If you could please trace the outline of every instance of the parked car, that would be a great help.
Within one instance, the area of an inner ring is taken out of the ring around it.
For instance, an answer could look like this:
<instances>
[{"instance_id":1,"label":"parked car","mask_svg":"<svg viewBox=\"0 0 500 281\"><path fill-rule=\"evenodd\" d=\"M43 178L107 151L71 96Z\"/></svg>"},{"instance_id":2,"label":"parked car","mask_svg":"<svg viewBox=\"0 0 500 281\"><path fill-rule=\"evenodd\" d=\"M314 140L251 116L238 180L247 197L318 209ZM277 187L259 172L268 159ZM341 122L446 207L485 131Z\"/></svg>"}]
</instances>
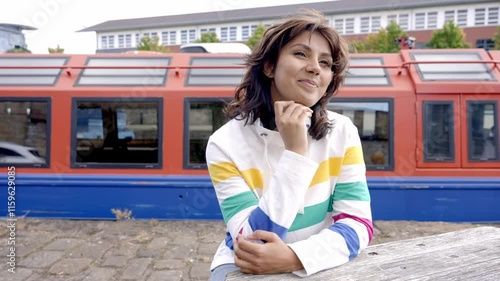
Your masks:
<instances>
[{"instance_id":1,"label":"parked car","mask_svg":"<svg viewBox=\"0 0 500 281\"><path fill-rule=\"evenodd\" d=\"M0 141L0 163L44 163L47 161L41 157L37 149L33 147L29 147L10 142L4 142Z\"/></svg>"},{"instance_id":2,"label":"parked car","mask_svg":"<svg viewBox=\"0 0 500 281\"><path fill-rule=\"evenodd\" d=\"M252 51L248 46L242 43L188 43L190 44L185 44L180 47L181 53L235 53L248 54Z\"/></svg>"}]
</instances>

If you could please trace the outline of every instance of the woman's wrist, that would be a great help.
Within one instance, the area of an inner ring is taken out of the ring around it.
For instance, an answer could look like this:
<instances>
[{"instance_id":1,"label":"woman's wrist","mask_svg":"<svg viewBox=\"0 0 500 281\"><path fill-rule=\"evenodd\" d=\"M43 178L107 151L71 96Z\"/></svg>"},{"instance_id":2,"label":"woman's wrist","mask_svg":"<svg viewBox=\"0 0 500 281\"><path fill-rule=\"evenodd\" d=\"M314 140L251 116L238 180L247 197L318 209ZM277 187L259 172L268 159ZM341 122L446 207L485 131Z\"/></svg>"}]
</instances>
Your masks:
<instances>
[{"instance_id":1,"label":"woman's wrist","mask_svg":"<svg viewBox=\"0 0 500 281\"><path fill-rule=\"evenodd\" d=\"M290 256L291 260L290 265L290 272L292 272L304 269L304 268L301 261L300 260L293 250L289 247L291 253Z\"/></svg>"}]
</instances>

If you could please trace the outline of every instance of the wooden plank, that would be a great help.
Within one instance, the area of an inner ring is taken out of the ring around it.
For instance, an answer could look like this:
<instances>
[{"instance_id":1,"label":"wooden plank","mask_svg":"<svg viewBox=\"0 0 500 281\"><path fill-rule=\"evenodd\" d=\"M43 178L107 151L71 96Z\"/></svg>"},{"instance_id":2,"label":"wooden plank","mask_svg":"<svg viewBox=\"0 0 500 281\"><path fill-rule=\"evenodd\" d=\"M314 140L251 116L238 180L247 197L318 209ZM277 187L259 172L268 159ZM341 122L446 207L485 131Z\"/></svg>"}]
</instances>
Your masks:
<instances>
[{"instance_id":1,"label":"wooden plank","mask_svg":"<svg viewBox=\"0 0 500 281\"><path fill-rule=\"evenodd\" d=\"M370 246L354 260L342 266L323 271L311 276L306 280L371 280L375 281L392 280L500 280L500 228L490 227L479 227L470 229L442 234L405 240ZM303 279L292 274L260 275L247 275L238 271L229 274L226 281L235 281L256 280L263 281L297 280Z\"/></svg>"}]
</instances>

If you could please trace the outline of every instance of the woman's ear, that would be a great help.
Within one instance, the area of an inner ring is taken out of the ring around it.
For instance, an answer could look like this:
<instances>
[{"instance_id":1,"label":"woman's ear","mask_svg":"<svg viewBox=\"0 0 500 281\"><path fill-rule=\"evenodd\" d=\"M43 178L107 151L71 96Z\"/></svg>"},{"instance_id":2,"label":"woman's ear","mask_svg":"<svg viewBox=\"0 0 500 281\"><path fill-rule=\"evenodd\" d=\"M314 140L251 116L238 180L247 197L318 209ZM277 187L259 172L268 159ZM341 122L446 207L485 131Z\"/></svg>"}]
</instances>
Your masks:
<instances>
[{"instance_id":1,"label":"woman's ear","mask_svg":"<svg viewBox=\"0 0 500 281\"><path fill-rule=\"evenodd\" d=\"M264 75L269 78L273 78L274 77L273 72L273 68L269 63L265 63L264 68Z\"/></svg>"}]
</instances>

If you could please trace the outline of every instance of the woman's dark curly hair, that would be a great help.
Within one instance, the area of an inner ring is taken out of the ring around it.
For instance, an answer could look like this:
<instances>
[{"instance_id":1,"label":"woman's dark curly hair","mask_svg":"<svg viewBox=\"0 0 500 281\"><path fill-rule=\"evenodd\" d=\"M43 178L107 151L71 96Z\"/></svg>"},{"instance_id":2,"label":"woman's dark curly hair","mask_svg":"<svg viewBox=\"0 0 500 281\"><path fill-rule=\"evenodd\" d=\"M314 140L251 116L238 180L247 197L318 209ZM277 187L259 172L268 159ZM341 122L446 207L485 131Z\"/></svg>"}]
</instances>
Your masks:
<instances>
[{"instance_id":1,"label":"woman's dark curly hair","mask_svg":"<svg viewBox=\"0 0 500 281\"><path fill-rule=\"evenodd\" d=\"M277 64L281 49L296 37L304 32L317 33L324 37L330 46L333 62L332 68L333 76L324 96L311 108L314 112L311 119L311 126L308 132L314 139L318 140L324 137L333 126L327 115L326 106L332 96L336 93L343 82L348 61L348 51L347 44L333 28L326 23L322 13L309 9L304 9L297 14L274 24L267 29L259 43L246 58L245 63L247 70L240 85L236 88L235 97L226 107L226 116L231 119L245 120L246 124L253 124L259 117L266 128L274 129L274 111L271 99L271 87L272 79L264 74L265 66L273 67Z\"/></svg>"}]
</instances>

